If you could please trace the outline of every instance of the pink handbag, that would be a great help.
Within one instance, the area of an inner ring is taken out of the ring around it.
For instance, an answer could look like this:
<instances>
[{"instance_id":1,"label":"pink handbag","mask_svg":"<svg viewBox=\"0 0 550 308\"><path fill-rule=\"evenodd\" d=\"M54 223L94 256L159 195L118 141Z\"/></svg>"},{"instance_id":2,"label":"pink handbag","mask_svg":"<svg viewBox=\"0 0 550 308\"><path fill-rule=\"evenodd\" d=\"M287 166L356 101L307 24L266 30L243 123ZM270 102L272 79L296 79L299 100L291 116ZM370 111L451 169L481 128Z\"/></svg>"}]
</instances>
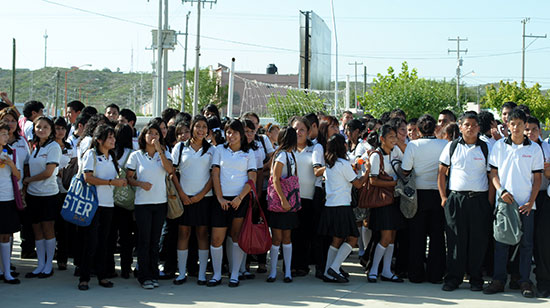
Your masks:
<instances>
[{"instance_id":1,"label":"pink handbag","mask_svg":"<svg viewBox=\"0 0 550 308\"><path fill-rule=\"evenodd\" d=\"M295 168L295 174L291 176L291 168L288 157L288 152L286 157L287 177L283 179L281 176L280 182L283 193L290 204L291 208L288 212L296 212L301 209L301 202L299 188L299 179L297 175L297 168ZM268 200L268 210L272 212L287 212L282 207L280 198L275 189L273 182L273 176L271 175L268 182L267 192ZM296 165L296 160L293 153L291 153L293 158Z\"/></svg>"}]
</instances>

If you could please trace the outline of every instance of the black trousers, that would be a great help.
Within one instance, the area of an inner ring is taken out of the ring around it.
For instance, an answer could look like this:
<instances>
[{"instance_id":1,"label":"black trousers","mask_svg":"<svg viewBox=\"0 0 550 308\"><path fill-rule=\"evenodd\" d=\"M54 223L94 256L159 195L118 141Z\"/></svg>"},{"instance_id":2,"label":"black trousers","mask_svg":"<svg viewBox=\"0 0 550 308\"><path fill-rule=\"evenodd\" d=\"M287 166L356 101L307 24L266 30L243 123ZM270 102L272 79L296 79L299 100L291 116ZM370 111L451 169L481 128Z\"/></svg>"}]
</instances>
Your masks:
<instances>
[{"instance_id":1,"label":"black trousers","mask_svg":"<svg viewBox=\"0 0 550 308\"><path fill-rule=\"evenodd\" d=\"M178 270L177 261L177 245L179 229L179 218L174 219L170 219L166 218L162 229L162 233L160 241L160 254L159 256L162 261L164 261L164 273L169 274L174 273Z\"/></svg>"},{"instance_id":2,"label":"black trousers","mask_svg":"<svg viewBox=\"0 0 550 308\"><path fill-rule=\"evenodd\" d=\"M409 259L409 248L410 244L409 233L409 229L410 219L404 219L405 223L403 228L397 230L395 242L395 250L394 254L396 259L395 264L395 271L399 277L408 277Z\"/></svg>"},{"instance_id":3,"label":"black trousers","mask_svg":"<svg viewBox=\"0 0 550 308\"><path fill-rule=\"evenodd\" d=\"M461 284L465 273L470 273L470 285L482 286L484 282L482 275L482 267L488 245L490 233L486 233L491 222L491 208L488 198L488 192L474 193L470 194L466 193L451 192L444 209L446 222L447 250L447 268L448 272L445 278L445 282L457 286Z\"/></svg>"},{"instance_id":4,"label":"black trousers","mask_svg":"<svg viewBox=\"0 0 550 308\"><path fill-rule=\"evenodd\" d=\"M293 244L292 255L292 269L309 271L310 257L312 244L312 240L316 234L316 230L313 225L314 207L313 200L309 199L301 199L301 210L296 213L298 213L299 227L292 231L291 238Z\"/></svg>"},{"instance_id":5,"label":"black trousers","mask_svg":"<svg viewBox=\"0 0 550 308\"><path fill-rule=\"evenodd\" d=\"M316 186L315 190L313 202L313 209L312 224L315 234L312 239L311 246L311 257L315 265L316 271L316 275L323 274L324 273L328 251L332 238L328 236L318 234L319 223L324 207L326 200L326 194L324 189Z\"/></svg>"},{"instance_id":6,"label":"black trousers","mask_svg":"<svg viewBox=\"0 0 550 308\"><path fill-rule=\"evenodd\" d=\"M117 242L120 248L120 260L121 270L124 272L130 272L133 261L133 252L135 245L135 239L134 232L135 228L134 211L130 211L115 205L111 228L108 241L109 241L108 252L106 264L106 273L115 273L115 262L114 255L116 251Z\"/></svg>"},{"instance_id":7,"label":"black trousers","mask_svg":"<svg viewBox=\"0 0 550 308\"><path fill-rule=\"evenodd\" d=\"M110 230L113 213L113 208L103 207L99 206L95 214L91 224L87 227L80 227L79 229L82 246L82 253L79 266L80 268L80 280L81 282L90 280L90 276L91 268L94 267L96 271L98 280L105 279L106 275L105 265L108 242L108 238Z\"/></svg>"},{"instance_id":8,"label":"black trousers","mask_svg":"<svg viewBox=\"0 0 550 308\"><path fill-rule=\"evenodd\" d=\"M167 203L158 204L135 205L135 215L138 232L137 235L138 267L138 279L141 284L147 280L159 279L158 265L159 261L159 245L163 224L166 217L167 209Z\"/></svg>"},{"instance_id":9,"label":"black trousers","mask_svg":"<svg viewBox=\"0 0 550 308\"><path fill-rule=\"evenodd\" d=\"M409 227L409 254L410 258L409 263L409 280L416 283L427 281L435 283L441 281L443 277L445 269L445 248L444 231L445 221L443 208L441 206L441 199L437 190L421 190L417 190L418 204L418 209L416 215L410 220ZM426 257L426 244L429 236L429 250L427 260Z\"/></svg>"},{"instance_id":10,"label":"black trousers","mask_svg":"<svg viewBox=\"0 0 550 308\"><path fill-rule=\"evenodd\" d=\"M537 288L540 290L550 290L550 243L548 236L550 233L550 200L547 195L547 191L540 191L536 201L535 220L535 240L534 253L536 268L536 272Z\"/></svg>"}]
</instances>

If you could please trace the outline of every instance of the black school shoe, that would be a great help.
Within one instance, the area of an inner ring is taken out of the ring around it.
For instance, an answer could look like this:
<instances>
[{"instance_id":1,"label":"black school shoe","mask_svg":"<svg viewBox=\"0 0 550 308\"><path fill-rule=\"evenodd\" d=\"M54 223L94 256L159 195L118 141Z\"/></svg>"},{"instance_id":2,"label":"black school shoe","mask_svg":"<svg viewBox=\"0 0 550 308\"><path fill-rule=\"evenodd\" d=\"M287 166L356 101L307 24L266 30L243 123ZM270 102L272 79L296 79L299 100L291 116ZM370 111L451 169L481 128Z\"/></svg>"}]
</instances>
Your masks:
<instances>
[{"instance_id":1,"label":"black school shoe","mask_svg":"<svg viewBox=\"0 0 550 308\"><path fill-rule=\"evenodd\" d=\"M222 283L222 279L220 278L219 280L211 279L207 282L206 286L209 287L214 287L220 285Z\"/></svg>"},{"instance_id":2,"label":"black school shoe","mask_svg":"<svg viewBox=\"0 0 550 308\"><path fill-rule=\"evenodd\" d=\"M382 275L380 275L380 279L383 281L391 282L400 283L404 282L404 280L396 275L393 275L389 278Z\"/></svg>"},{"instance_id":3,"label":"black school shoe","mask_svg":"<svg viewBox=\"0 0 550 308\"><path fill-rule=\"evenodd\" d=\"M345 283L350 281L340 273L338 273L331 268L329 267L327 271L327 274L334 278L337 282L341 283Z\"/></svg>"},{"instance_id":4,"label":"black school shoe","mask_svg":"<svg viewBox=\"0 0 550 308\"><path fill-rule=\"evenodd\" d=\"M16 278L9 280L8 280L4 278L4 282L7 284L11 284L13 285L20 284L20 280Z\"/></svg>"}]
</instances>

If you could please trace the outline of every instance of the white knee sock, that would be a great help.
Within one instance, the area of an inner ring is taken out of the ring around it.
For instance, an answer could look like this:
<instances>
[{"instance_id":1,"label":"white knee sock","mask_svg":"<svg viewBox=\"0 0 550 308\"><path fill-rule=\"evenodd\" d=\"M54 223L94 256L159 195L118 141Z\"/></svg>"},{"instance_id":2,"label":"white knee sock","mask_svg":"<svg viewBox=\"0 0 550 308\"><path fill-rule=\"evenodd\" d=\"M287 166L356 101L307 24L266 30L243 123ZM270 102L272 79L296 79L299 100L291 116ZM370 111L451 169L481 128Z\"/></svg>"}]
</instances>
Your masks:
<instances>
[{"instance_id":1,"label":"white knee sock","mask_svg":"<svg viewBox=\"0 0 550 308\"><path fill-rule=\"evenodd\" d=\"M52 269L52 264L55 253L56 245L56 238L51 238L53 239L45 240L46 256L46 260L44 268L42 272L46 274L47 274L51 273Z\"/></svg>"},{"instance_id":2,"label":"white knee sock","mask_svg":"<svg viewBox=\"0 0 550 308\"><path fill-rule=\"evenodd\" d=\"M361 242L363 243L364 249L368 249L367 248L372 236L372 230L364 226L362 226L361 229Z\"/></svg>"},{"instance_id":3,"label":"white knee sock","mask_svg":"<svg viewBox=\"0 0 550 308\"><path fill-rule=\"evenodd\" d=\"M233 242L231 237L229 236L226 237L225 246L226 254L228 262L228 268L231 273L232 270L232 264L233 257L232 259L233 253Z\"/></svg>"},{"instance_id":4,"label":"white knee sock","mask_svg":"<svg viewBox=\"0 0 550 308\"><path fill-rule=\"evenodd\" d=\"M352 247L349 243L345 242L339 247L337 254L331 266L330 267L335 271L340 274L340 268L342 264L352 251Z\"/></svg>"},{"instance_id":5,"label":"white knee sock","mask_svg":"<svg viewBox=\"0 0 550 308\"><path fill-rule=\"evenodd\" d=\"M291 270L292 250L292 243L288 244L283 244L283 252L285 268L285 277L287 277L291 278Z\"/></svg>"},{"instance_id":6,"label":"white knee sock","mask_svg":"<svg viewBox=\"0 0 550 308\"><path fill-rule=\"evenodd\" d=\"M45 265L46 255L45 240L43 239L41 240L36 240L35 242L37 257L38 264L34 271L32 272L33 274L37 274L41 273L44 269Z\"/></svg>"},{"instance_id":7,"label":"white knee sock","mask_svg":"<svg viewBox=\"0 0 550 308\"><path fill-rule=\"evenodd\" d=\"M221 270L223 255L222 246L218 247L216 247L210 246L210 253L211 251L213 269L214 273L212 278L216 280L220 280L221 278Z\"/></svg>"},{"instance_id":8,"label":"white knee sock","mask_svg":"<svg viewBox=\"0 0 550 308\"><path fill-rule=\"evenodd\" d=\"M177 250L178 263L179 275L176 279L179 280L181 280L185 278L186 276L186 267L188 255L188 251L187 249L185 250Z\"/></svg>"},{"instance_id":9,"label":"white knee sock","mask_svg":"<svg viewBox=\"0 0 550 308\"><path fill-rule=\"evenodd\" d=\"M206 270L208 261L208 257L209 251L207 250L200 250L200 248L198 252L199 258L199 267L198 280L205 281L206 279Z\"/></svg>"},{"instance_id":10,"label":"white knee sock","mask_svg":"<svg viewBox=\"0 0 550 308\"><path fill-rule=\"evenodd\" d=\"M384 258L383 256L384 261L382 275L390 279L393 275L391 268L392 258L394 250L394 244L389 244L385 251Z\"/></svg>"},{"instance_id":11,"label":"white knee sock","mask_svg":"<svg viewBox=\"0 0 550 308\"><path fill-rule=\"evenodd\" d=\"M365 247L363 242L362 239L362 227L358 227L359 234L358 247L359 249L358 254L359 256L363 256L366 247Z\"/></svg>"},{"instance_id":12,"label":"white knee sock","mask_svg":"<svg viewBox=\"0 0 550 308\"><path fill-rule=\"evenodd\" d=\"M11 254L11 250L10 243L8 242L6 243L0 243L0 247L2 260L2 265L5 271L4 276L6 280L11 280L15 279L11 276L10 266Z\"/></svg>"},{"instance_id":13,"label":"white knee sock","mask_svg":"<svg viewBox=\"0 0 550 308\"><path fill-rule=\"evenodd\" d=\"M239 273L243 273L247 272L246 267L246 263L247 255L245 252L242 258L242 261L240 266Z\"/></svg>"},{"instance_id":14,"label":"white knee sock","mask_svg":"<svg viewBox=\"0 0 550 308\"><path fill-rule=\"evenodd\" d=\"M277 273L277 269L278 257L280 247L272 245L270 251L270 266L271 270L269 276L271 278L275 278Z\"/></svg>"},{"instance_id":15,"label":"white knee sock","mask_svg":"<svg viewBox=\"0 0 550 308\"><path fill-rule=\"evenodd\" d=\"M233 255L232 266L232 270L230 279L236 281L238 281L239 274L239 270L241 265L244 254L244 253L237 243L233 243L233 247L232 251Z\"/></svg>"},{"instance_id":16,"label":"white knee sock","mask_svg":"<svg viewBox=\"0 0 550 308\"><path fill-rule=\"evenodd\" d=\"M387 248L383 247L379 242L376 247L374 256L372 266L369 272L369 276L377 276L378 272L379 264L386 251L386 249Z\"/></svg>"},{"instance_id":17,"label":"white knee sock","mask_svg":"<svg viewBox=\"0 0 550 308\"><path fill-rule=\"evenodd\" d=\"M328 251L326 263L324 275L327 277L330 277L327 272L329 267L331 266L335 259L338 252L338 249L334 247L331 244Z\"/></svg>"}]
</instances>

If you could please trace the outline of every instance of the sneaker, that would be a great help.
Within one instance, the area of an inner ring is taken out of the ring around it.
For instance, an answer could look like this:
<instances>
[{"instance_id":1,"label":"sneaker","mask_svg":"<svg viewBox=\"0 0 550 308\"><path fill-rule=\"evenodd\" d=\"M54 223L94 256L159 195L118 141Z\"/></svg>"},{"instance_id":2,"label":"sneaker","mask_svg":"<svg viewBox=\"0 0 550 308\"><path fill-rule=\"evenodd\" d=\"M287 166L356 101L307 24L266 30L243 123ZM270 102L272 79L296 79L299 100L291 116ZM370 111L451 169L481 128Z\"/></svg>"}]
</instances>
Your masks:
<instances>
[{"instance_id":1,"label":"sneaker","mask_svg":"<svg viewBox=\"0 0 550 308\"><path fill-rule=\"evenodd\" d=\"M151 280L147 280L145 281L141 284L142 288L150 290L150 289L154 289L154 285L152 281Z\"/></svg>"},{"instance_id":2,"label":"sneaker","mask_svg":"<svg viewBox=\"0 0 550 308\"><path fill-rule=\"evenodd\" d=\"M521 295L527 298L533 298L534 296L535 295L531 285L529 282L524 282L520 284Z\"/></svg>"},{"instance_id":3,"label":"sneaker","mask_svg":"<svg viewBox=\"0 0 550 308\"><path fill-rule=\"evenodd\" d=\"M504 291L504 283L501 281L497 280L493 280L489 285L489 286L484 289L483 292L485 294L494 294L499 293Z\"/></svg>"}]
</instances>

